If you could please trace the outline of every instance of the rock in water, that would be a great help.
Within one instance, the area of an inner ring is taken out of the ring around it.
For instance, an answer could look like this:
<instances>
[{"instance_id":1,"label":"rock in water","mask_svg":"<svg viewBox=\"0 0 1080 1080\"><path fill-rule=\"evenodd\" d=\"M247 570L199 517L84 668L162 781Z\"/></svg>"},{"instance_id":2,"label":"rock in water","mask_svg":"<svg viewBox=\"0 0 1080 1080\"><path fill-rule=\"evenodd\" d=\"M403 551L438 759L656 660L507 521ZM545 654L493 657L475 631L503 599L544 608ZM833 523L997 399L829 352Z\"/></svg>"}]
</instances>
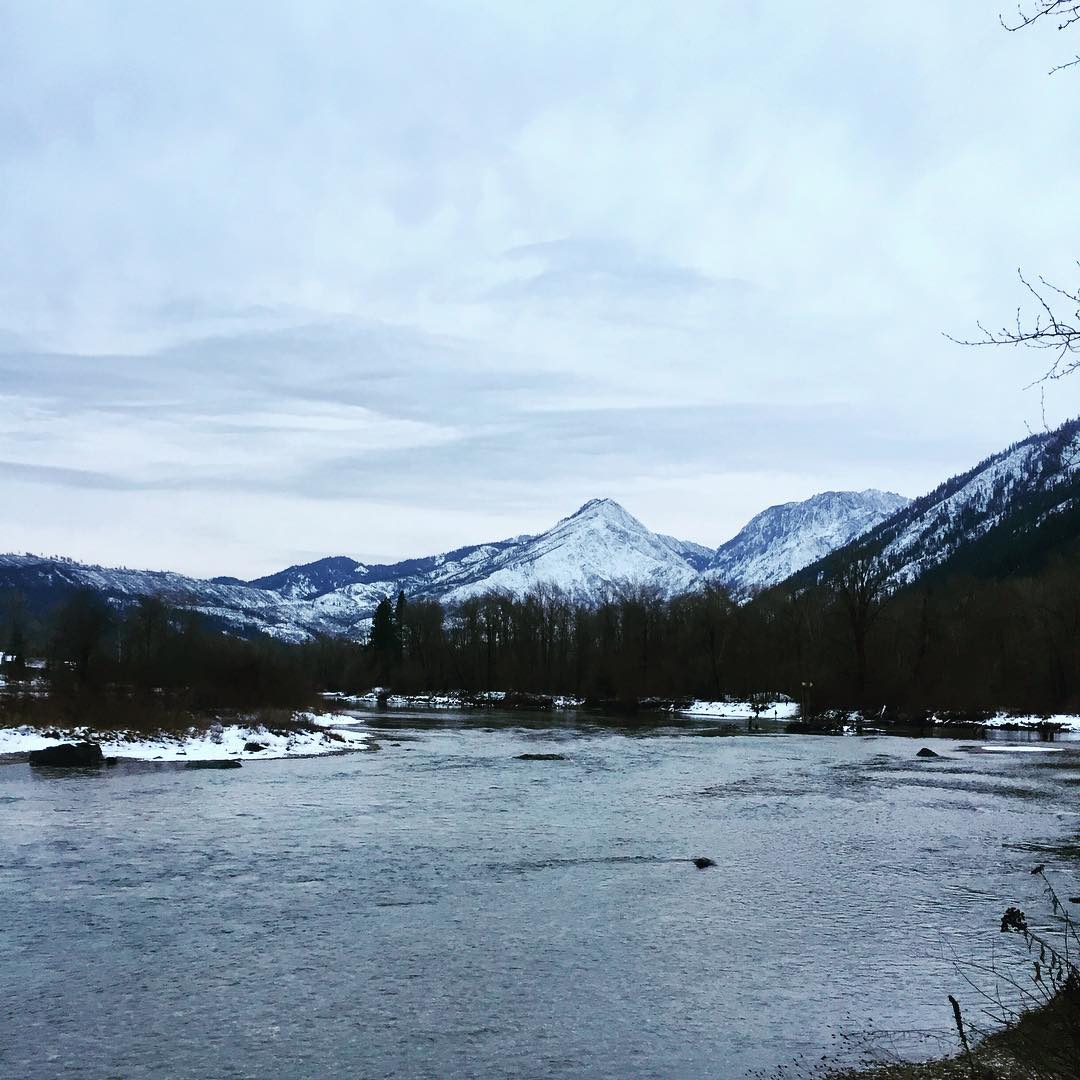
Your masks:
<instances>
[{"instance_id":1,"label":"rock in water","mask_svg":"<svg viewBox=\"0 0 1080 1080\"><path fill-rule=\"evenodd\" d=\"M692 861L695 866L699 869L703 869L716 866L718 864L713 860L706 857L695 857Z\"/></svg>"},{"instance_id":2,"label":"rock in water","mask_svg":"<svg viewBox=\"0 0 1080 1080\"><path fill-rule=\"evenodd\" d=\"M554 753L524 753L516 756L517 760L536 761L553 761L566 760L565 755Z\"/></svg>"},{"instance_id":3,"label":"rock in water","mask_svg":"<svg viewBox=\"0 0 1080 1080\"><path fill-rule=\"evenodd\" d=\"M237 769L242 767L241 761L231 759L223 759L221 760L210 760L192 761L185 764L185 769Z\"/></svg>"},{"instance_id":4,"label":"rock in water","mask_svg":"<svg viewBox=\"0 0 1080 1080\"><path fill-rule=\"evenodd\" d=\"M92 742L82 742L80 743L67 743L30 752L28 756L30 765L76 768L100 766L104 764L104 756L100 746Z\"/></svg>"},{"instance_id":5,"label":"rock in water","mask_svg":"<svg viewBox=\"0 0 1080 1080\"><path fill-rule=\"evenodd\" d=\"M929 748L923 747L917 752L916 756L920 758L935 758L940 756L939 754Z\"/></svg>"}]
</instances>

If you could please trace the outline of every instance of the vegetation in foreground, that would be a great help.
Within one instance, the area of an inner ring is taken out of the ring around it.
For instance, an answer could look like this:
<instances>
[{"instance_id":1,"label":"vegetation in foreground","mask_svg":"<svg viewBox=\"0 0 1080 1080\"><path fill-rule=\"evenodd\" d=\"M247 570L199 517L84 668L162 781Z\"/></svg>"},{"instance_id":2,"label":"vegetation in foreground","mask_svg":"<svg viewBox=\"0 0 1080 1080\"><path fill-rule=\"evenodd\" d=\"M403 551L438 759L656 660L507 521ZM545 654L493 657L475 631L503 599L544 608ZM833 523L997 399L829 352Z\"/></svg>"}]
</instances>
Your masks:
<instances>
[{"instance_id":1,"label":"vegetation in foreground","mask_svg":"<svg viewBox=\"0 0 1080 1080\"><path fill-rule=\"evenodd\" d=\"M966 1013L956 998L949 997L956 1029L956 1051L947 1057L914 1063L889 1050L883 1036L863 1036L856 1066L843 1068L791 1066L780 1070L774 1080L795 1080L816 1077L820 1080L1080 1080L1080 935L1073 917L1039 865L1031 872L1042 879L1051 911L1050 927L1031 926L1021 910L1011 906L1002 917L1000 931L1021 937L1028 951L1017 960L1000 959L989 964L961 959L957 970L968 997L978 1005ZM1068 902L1080 904L1080 896Z\"/></svg>"},{"instance_id":2,"label":"vegetation in foreground","mask_svg":"<svg viewBox=\"0 0 1080 1080\"><path fill-rule=\"evenodd\" d=\"M1080 1075L1080 1048L1076 1041L1080 1011L1076 1001L1067 999L1064 994L1059 1000L1024 1014L1011 1026L984 1039L968 1053L963 1051L949 1058L921 1063L887 1062L876 1054L868 1054L868 1064L855 1070L828 1073L825 1080L1076 1080Z\"/></svg>"}]
</instances>

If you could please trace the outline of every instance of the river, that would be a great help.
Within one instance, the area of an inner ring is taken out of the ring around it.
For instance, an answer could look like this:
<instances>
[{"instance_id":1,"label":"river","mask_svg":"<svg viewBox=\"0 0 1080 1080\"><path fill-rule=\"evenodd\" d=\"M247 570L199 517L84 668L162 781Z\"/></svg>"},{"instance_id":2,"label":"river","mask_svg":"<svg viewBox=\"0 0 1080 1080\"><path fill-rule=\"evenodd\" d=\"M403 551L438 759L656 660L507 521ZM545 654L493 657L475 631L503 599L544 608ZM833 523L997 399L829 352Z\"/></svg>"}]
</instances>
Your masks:
<instances>
[{"instance_id":1,"label":"river","mask_svg":"<svg viewBox=\"0 0 1080 1080\"><path fill-rule=\"evenodd\" d=\"M995 933L1004 906L1041 907L1031 865L1045 861L1066 891L1080 892L1075 863L1053 854L1057 845L1076 842L1080 744L988 743L932 742L941 759L916 760L919 740L764 734L698 738L698 726L620 730L584 722L545 728L511 714L370 714L383 749L378 753L252 763L228 772L189 771L170 765L136 764L66 775L21 764L0 765L0 1074L13 1080L178 1078L737 1078L805 1056L844 1052L843 1033L857 1028L950 1030L949 992L966 1001L953 953L1020 945ZM520 753L561 753L565 761L518 761ZM701 854L718 867L700 871L686 860Z\"/></svg>"}]
</instances>

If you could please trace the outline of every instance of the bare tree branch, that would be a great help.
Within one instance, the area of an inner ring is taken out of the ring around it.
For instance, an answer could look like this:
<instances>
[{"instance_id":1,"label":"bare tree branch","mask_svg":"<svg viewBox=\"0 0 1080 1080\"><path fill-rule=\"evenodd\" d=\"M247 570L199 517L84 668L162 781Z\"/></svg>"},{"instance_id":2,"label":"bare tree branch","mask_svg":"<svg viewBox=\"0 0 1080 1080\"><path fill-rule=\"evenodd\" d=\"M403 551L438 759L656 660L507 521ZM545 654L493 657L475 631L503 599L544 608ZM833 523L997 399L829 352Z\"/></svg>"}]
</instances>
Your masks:
<instances>
[{"instance_id":1,"label":"bare tree branch","mask_svg":"<svg viewBox=\"0 0 1080 1080\"><path fill-rule=\"evenodd\" d=\"M1074 59L1061 64L1057 65L1050 70L1051 75L1061 71L1075 66L1080 65L1080 54L1074 58Z\"/></svg>"},{"instance_id":2,"label":"bare tree branch","mask_svg":"<svg viewBox=\"0 0 1080 1080\"><path fill-rule=\"evenodd\" d=\"M1052 350L1057 354L1047 371L1035 383L1059 379L1080 367L1080 288L1071 292L1047 281L1040 276L1038 286L1034 285L1018 270L1019 279L1033 300L1034 313L1027 317L1021 308L1017 309L1015 324L997 329L989 329L981 323L977 323L981 336L971 339L960 339L947 334L948 338L956 343L971 346L1002 345L1021 345L1032 348ZM1065 301L1067 306L1073 309L1070 315L1059 314L1050 304L1053 300Z\"/></svg>"},{"instance_id":3,"label":"bare tree branch","mask_svg":"<svg viewBox=\"0 0 1080 1080\"><path fill-rule=\"evenodd\" d=\"M1060 31L1080 22L1080 0L1031 0L1026 4L1018 4L1015 21L1009 22L1004 15L999 15L1000 24L1009 32L1017 32L1028 28L1045 18L1058 19L1056 29ZM1080 54L1074 59L1055 66L1050 71L1050 75L1080 64Z\"/></svg>"},{"instance_id":4,"label":"bare tree branch","mask_svg":"<svg viewBox=\"0 0 1080 1080\"><path fill-rule=\"evenodd\" d=\"M1056 29L1061 30L1080 21L1080 3L1075 0L1033 0L1028 4L1017 4L1017 21L1013 23L1008 22L1003 15L998 16L1003 28L1011 32L1019 31L1046 17L1053 17L1061 20Z\"/></svg>"},{"instance_id":5,"label":"bare tree branch","mask_svg":"<svg viewBox=\"0 0 1080 1080\"><path fill-rule=\"evenodd\" d=\"M1080 286L1071 292L1040 277L1035 285L1018 270L1018 275L1032 302L1033 315L1026 316L1022 308L1017 309L1014 325L991 330L981 323L977 324L981 336L971 339L964 339L945 334L948 339L967 346L1009 345L1048 350L1056 354L1048 369L1033 383L1043 383L1061 378L1080 367ZM1018 32L1045 20L1056 21L1056 29L1062 31L1080 23L1080 0L1019 0L1013 22L999 14L1000 24L1009 32ZM1080 65L1080 54L1073 59L1056 66L1050 74Z\"/></svg>"}]
</instances>

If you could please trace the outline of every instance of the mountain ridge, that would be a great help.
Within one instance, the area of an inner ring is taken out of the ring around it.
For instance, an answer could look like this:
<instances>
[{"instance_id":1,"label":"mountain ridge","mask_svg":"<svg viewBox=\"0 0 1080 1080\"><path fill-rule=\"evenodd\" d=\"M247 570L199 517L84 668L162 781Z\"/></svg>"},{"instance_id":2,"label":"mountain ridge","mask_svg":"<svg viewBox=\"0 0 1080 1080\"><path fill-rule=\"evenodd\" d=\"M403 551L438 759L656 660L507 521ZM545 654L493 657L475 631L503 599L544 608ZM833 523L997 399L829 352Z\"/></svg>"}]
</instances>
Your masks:
<instances>
[{"instance_id":1,"label":"mountain ridge","mask_svg":"<svg viewBox=\"0 0 1080 1080\"><path fill-rule=\"evenodd\" d=\"M756 589L773 586L856 538L910 504L911 500L894 492L866 489L860 492L825 491L805 500L774 505L760 512L735 537L719 546L706 571L707 576L727 586L737 598L745 599Z\"/></svg>"},{"instance_id":2,"label":"mountain ridge","mask_svg":"<svg viewBox=\"0 0 1080 1080\"><path fill-rule=\"evenodd\" d=\"M207 581L168 571L120 570L36 556L0 555L0 587L16 588L40 598L90 587L121 608L146 595L159 595L177 606L196 609L230 632L263 632L287 641L307 640L315 633L363 637L377 603L402 591L412 598L437 600L450 606L494 589L520 596L539 586L552 586L576 602L591 603L624 586L643 587L669 598L730 577L746 596L803 556L849 536L867 520L878 521L893 504L882 504L883 493L831 493L765 510L746 527L772 514L772 529L758 529L758 547L778 546L784 551L750 550L745 529L718 549L653 532L612 498L593 498L543 532L474 545L391 564L368 564L347 556L330 556L245 582L224 575ZM716 561L737 540L748 557L737 576L729 573L732 565Z\"/></svg>"},{"instance_id":3,"label":"mountain ridge","mask_svg":"<svg viewBox=\"0 0 1080 1080\"><path fill-rule=\"evenodd\" d=\"M855 559L875 563L884 582L892 588L913 584L923 578L951 572L967 572L978 565L1001 576L1032 568L1053 550L1080 537L1080 419L1072 419L1049 431L1034 433L948 479L888 519L792 576L797 584L819 584L834 578ZM1056 518L1062 527L1043 528ZM987 555L995 546L1000 552L996 558ZM1023 559L1016 557L1021 548L1025 553Z\"/></svg>"}]
</instances>

